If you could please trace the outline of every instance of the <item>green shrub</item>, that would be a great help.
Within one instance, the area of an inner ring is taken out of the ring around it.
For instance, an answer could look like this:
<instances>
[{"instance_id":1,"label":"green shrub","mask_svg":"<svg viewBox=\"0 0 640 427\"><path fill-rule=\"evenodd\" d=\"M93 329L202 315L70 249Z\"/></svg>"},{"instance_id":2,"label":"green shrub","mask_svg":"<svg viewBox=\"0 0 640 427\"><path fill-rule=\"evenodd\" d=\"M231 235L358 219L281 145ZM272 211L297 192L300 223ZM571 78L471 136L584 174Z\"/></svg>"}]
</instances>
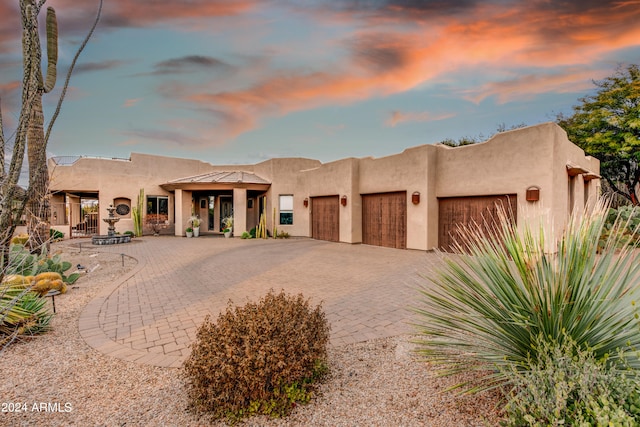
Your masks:
<instances>
[{"instance_id":1,"label":"green shrub","mask_svg":"<svg viewBox=\"0 0 640 427\"><path fill-rule=\"evenodd\" d=\"M503 425L512 426L550 426L565 425L588 426L632 426L640 424L640 410L638 406L639 391L638 375L634 370L610 368L606 360L597 360L590 349L579 348L569 336L562 343L552 342L541 336L536 341L536 359L529 358L526 366L520 369L514 364L504 373L512 387L508 395L509 399L505 409L509 419Z\"/></svg>"},{"instance_id":2,"label":"green shrub","mask_svg":"<svg viewBox=\"0 0 640 427\"><path fill-rule=\"evenodd\" d=\"M467 229L457 247L464 255L443 257L443 262L429 278L432 286L421 289L422 300L416 310L420 319L418 327L422 337L418 340L419 352L438 366L444 375L475 369L489 372L480 384L465 384L466 391L479 391L506 384L511 380L504 374L512 367L523 370L540 357L536 341L540 335L550 342L562 345L567 336L579 348L589 350L597 362L606 360L609 367L616 368L621 364L635 370L640 369L640 360L636 351L640 346L637 306L640 266L640 254L622 242L617 231L625 225L620 220L615 223L599 254L598 242L603 230L607 213L606 203L601 202L592 213L571 217L556 247L553 236L545 235L547 228L522 224L520 231L511 225L503 211L501 224L493 236L485 237L479 229Z\"/></svg>"},{"instance_id":3,"label":"green shrub","mask_svg":"<svg viewBox=\"0 0 640 427\"><path fill-rule=\"evenodd\" d=\"M214 418L224 418L232 422L254 414L266 414L272 416L286 416L297 403L306 403L312 396L315 384L326 371L327 347L329 327L320 305L313 309L301 294L294 296L271 291L257 303L251 302L242 307L233 307L230 302L225 313L221 313L215 324L207 317L199 329L189 358L185 361L183 373L187 381L188 394L191 407L199 412L209 413Z\"/></svg>"},{"instance_id":4,"label":"green shrub","mask_svg":"<svg viewBox=\"0 0 640 427\"><path fill-rule=\"evenodd\" d=\"M56 241L64 239L64 233L52 228L50 228L50 237L52 241Z\"/></svg>"},{"instance_id":5,"label":"green shrub","mask_svg":"<svg viewBox=\"0 0 640 427\"><path fill-rule=\"evenodd\" d=\"M250 234L246 231L242 233L241 238L242 239L247 239L251 238Z\"/></svg>"},{"instance_id":6,"label":"green shrub","mask_svg":"<svg viewBox=\"0 0 640 427\"><path fill-rule=\"evenodd\" d=\"M602 247L612 233L619 233L617 237L623 245L629 243L636 246L640 245L640 209L634 207L629 205L622 206L617 209L611 208L608 211L600 240L600 246Z\"/></svg>"},{"instance_id":7,"label":"green shrub","mask_svg":"<svg viewBox=\"0 0 640 427\"><path fill-rule=\"evenodd\" d=\"M288 239L290 237L289 233L284 231L280 231L277 235L277 239L278 238Z\"/></svg>"},{"instance_id":8,"label":"green shrub","mask_svg":"<svg viewBox=\"0 0 640 427\"><path fill-rule=\"evenodd\" d=\"M133 232L134 231L128 230L124 232L124 235L130 235L128 236L134 237L135 235L135 233Z\"/></svg>"},{"instance_id":9,"label":"green shrub","mask_svg":"<svg viewBox=\"0 0 640 427\"><path fill-rule=\"evenodd\" d=\"M256 227L253 227L249 232L251 238L256 238Z\"/></svg>"}]
</instances>

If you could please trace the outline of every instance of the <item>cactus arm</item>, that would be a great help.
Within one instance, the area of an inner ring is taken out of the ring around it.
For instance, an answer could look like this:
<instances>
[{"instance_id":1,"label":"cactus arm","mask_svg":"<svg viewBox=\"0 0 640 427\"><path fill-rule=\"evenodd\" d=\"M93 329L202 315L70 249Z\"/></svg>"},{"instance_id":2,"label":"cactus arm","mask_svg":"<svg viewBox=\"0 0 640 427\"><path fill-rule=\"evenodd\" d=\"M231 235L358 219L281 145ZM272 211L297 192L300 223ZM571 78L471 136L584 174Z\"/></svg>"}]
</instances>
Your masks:
<instances>
[{"instance_id":1,"label":"cactus arm","mask_svg":"<svg viewBox=\"0 0 640 427\"><path fill-rule=\"evenodd\" d=\"M54 87L56 82L57 74L58 44L58 29L55 11L51 6L47 8L46 24L47 46L47 54L48 60L46 78L43 87L44 92L47 93L51 91Z\"/></svg>"}]
</instances>

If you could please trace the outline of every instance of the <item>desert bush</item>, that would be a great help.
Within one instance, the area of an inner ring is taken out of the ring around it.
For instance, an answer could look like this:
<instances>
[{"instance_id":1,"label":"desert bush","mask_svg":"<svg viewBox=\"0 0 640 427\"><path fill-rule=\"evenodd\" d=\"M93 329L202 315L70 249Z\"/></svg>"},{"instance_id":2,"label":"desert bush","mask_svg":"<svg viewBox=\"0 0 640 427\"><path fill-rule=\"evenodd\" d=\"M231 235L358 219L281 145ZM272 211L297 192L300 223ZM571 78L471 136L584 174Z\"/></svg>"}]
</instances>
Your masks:
<instances>
[{"instance_id":1,"label":"desert bush","mask_svg":"<svg viewBox=\"0 0 640 427\"><path fill-rule=\"evenodd\" d=\"M511 426L553 426L564 425L587 426L634 426L640 424L640 386L638 374L634 370L611 368L605 360L597 360L589 349L581 348L568 336L561 344L541 336L535 341L537 358L530 358L522 370L513 364L505 373L512 387L508 394L506 409L508 420L504 425Z\"/></svg>"},{"instance_id":2,"label":"desert bush","mask_svg":"<svg viewBox=\"0 0 640 427\"><path fill-rule=\"evenodd\" d=\"M600 240L600 246L603 247L609 237L613 233L619 233L617 237L622 245L629 244L636 246L640 245L640 209L629 205L617 207L617 209L609 208L605 221L602 234Z\"/></svg>"},{"instance_id":3,"label":"desert bush","mask_svg":"<svg viewBox=\"0 0 640 427\"><path fill-rule=\"evenodd\" d=\"M225 418L231 422L255 414L266 414L272 416L285 416L298 403L307 403L314 391L314 386L326 370L327 346L329 335L329 326L320 305L313 309L301 294L294 296L271 291L258 302L250 302L241 307L233 306L230 301L226 311L220 315L214 324L208 316L199 328L190 356L184 363L183 372L187 382L188 395L192 408L199 412L209 413L214 418Z\"/></svg>"},{"instance_id":4,"label":"desert bush","mask_svg":"<svg viewBox=\"0 0 640 427\"><path fill-rule=\"evenodd\" d=\"M553 237L547 234L548 228L522 224L520 230L510 223L503 211L501 223L490 237L484 236L479 228L467 229L457 244L459 250L466 253L455 257L443 256L443 262L429 279L432 286L420 289L422 299L416 310L420 319L418 326L422 338L418 340L419 352L438 367L444 375L465 371L472 367L479 371L490 370L481 383L463 385L467 391L480 391L507 384L512 380L505 373L513 367L524 372L543 355L539 353L538 336L561 346L569 338L579 349L587 349L598 363L605 361L608 369L640 370L640 360L636 351L640 346L636 305L640 273L640 254L631 247L624 245L617 230L625 225L619 219L599 252L598 242L603 230L607 214L607 202L600 202L594 211L571 217L562 236L555 246Z\"/></svg>"}]
</instances>

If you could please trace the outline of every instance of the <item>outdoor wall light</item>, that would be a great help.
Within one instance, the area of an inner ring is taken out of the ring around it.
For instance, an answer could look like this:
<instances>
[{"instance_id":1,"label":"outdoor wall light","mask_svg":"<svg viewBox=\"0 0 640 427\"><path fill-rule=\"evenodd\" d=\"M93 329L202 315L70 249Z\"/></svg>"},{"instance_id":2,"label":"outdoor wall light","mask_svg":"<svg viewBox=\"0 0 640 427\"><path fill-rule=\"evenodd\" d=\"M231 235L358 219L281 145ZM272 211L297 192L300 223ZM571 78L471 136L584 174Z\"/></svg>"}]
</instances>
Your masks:
<instances>
[{"instance_id":1,"label":"outdoor wall light","mask_svg":"<svg viewBox=\"0 0 640 427\"><path fill-rule=\"evenodd\" d=\"M341 200L341 204L342 206L346 206L347 204L347 196L345 195L343 196L342 196Z\"/></svg>"},{"instance_id":2,"label":"outdoor wall light","mask_svg":"<svg viewBox=\"0 0 640 427\"><path fill-rule=\"evenodd\" d=\"M540 188L535 186L532 186L526 189L526 200L530 202L534 202L539 200L540 196Z\"/></svg>"},{"instance_id":3,"label":"outdoor wall light","mask_svg":"<svg viewBox=\"0 0 640 427\"><path fill-rule=\"evenodd\" d=\"M413 204L416 205L420 203L420 194L418 191L414 191L416 192L413 192L412 197L411 199Z\"/></svg>"},{"instance_id":4,"label":"outdoor wall light","mask_svg":"<svg viewBox=\"0 0 640 427\"><path fill-rule=\"evenodd\" d=\"M309 199L307 198L306 197L303 201L303 204L305 208L308 207L309 203Z\"/></svg>"}]
</instances>

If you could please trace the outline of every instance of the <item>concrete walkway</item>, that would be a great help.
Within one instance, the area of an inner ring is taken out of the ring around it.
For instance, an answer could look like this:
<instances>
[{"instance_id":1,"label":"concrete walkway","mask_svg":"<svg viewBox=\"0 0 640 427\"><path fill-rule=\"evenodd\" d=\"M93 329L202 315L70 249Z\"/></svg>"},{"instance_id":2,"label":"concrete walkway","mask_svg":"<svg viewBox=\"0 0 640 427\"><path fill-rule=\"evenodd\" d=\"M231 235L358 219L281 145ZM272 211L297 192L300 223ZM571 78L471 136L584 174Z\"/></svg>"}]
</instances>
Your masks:
<instances>
[{"instance_id":1,"label":"concrete walkway","mask_svg":"<svg viewBox=\"0 0 640 427\"><path fill-rule=\"evenodd\" d=\"M399 250L361 245L352 245L304 239L272 240L248 240L203 236L191 239L167 236L136 239L135 243L105 247L91 246L94 251L122 253L138 259L138 265L124 277L101 290L100 294L86 306L79 319L80 334L89 345L107 355L138 363L164 367L179 367L188 356L190 343L194 341L197 329L208 314L214 321L230 300L237 305L257 300L270 289L292 293L301 293L315 305L321 302L331 326L331 345L339 345L412 332L411 322L413 315L409 309L419 297L416 287L427 282L419 276L428 271L435 258L434 254L419 251Z\"/></svg>"}]
</instances>

